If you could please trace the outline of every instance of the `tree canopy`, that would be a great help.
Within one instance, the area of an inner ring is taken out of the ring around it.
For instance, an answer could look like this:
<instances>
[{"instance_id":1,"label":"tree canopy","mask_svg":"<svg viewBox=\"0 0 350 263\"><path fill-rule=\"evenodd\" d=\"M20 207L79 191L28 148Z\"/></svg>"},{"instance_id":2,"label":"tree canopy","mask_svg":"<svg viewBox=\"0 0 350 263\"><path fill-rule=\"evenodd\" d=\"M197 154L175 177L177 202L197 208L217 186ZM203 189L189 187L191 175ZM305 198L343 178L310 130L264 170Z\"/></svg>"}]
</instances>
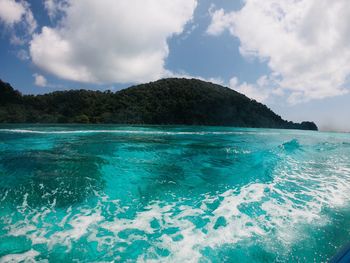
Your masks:
<instances>
[{"instance_id":1,"label":"tree canopy","mask_svg":"<svg viewBox=\"0 0 350 263\"><path fill-rule=\"evenodd\" d=\"M42 95L23 95L14 89L7 83L0 81L0 123L104 123L127 124L139 124L210 125L244 127L283 128L317 130L317 126L312 122L293 123L282 119L266 106L235 91L216 84L195 79L168 78L145 84L134 86L114 93L110 91L71 90L65 91L58 91Z\"/></svg>"}]
</instances>

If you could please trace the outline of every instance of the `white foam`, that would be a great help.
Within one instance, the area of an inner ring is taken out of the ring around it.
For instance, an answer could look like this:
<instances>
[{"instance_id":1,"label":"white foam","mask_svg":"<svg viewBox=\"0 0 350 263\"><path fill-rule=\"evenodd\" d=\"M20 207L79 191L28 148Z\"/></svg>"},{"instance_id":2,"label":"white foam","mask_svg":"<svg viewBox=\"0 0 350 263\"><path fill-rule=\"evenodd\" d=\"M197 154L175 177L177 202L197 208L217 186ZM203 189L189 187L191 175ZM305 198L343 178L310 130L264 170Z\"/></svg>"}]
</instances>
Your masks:
<instances>
[{"instance_id":1,"label":"white foam","mask_svg":"<svg viewBox=\"0 0 350 263\"><path fill-rule=\"evenodd\" d=\"M101 215L100 211L96 211L92 212L87 210L87 212L73 216L67 223L71 229L67 229L66 225L63 231L57 232L53 234L50 238L48 246L51 250L55 245L60 244L66 246L68 251L72 249L72 242L73 242L79 239L83 236L88 234L89 227L90 228L96 227L97 224L104 219ZM62 220L66 220L65 218Z\"/></svg>"},{"instance_id":2,"label":"white foam","mask_svg":"<svg viewBox=\"0 0 350 263\"><path fill-rule=\"evenodd\" d=\"M75 208L70 208L65 211L61 211L63 216L58 218L57 222L51 221L58 209L53 205L37 210L30 208L26 202L28 196L24 197L23 204L17 209L26 216L18 222L8 222L9 235L18 236L26 236L35 244L47 244L48 249L53 249L57 245L66 246L68 250L72 248L73 242L78 242L85 237L90 241L97 241L99 251L106 251L113 247L119 242L125 242L129 245L138 240L145 240L151 243L151 248L145 253L139 256L138 262L149 261L149 255L156 255L155 247L166 249L170 251L170 256L155 258L154 262L198 262L202 257L201 250L208 247L214 249L226 244L233 246L242 241L247 242L258 239L264 244L266 250L272 250L277 246L285 248L277 253L287 252L295 242L300 242L304 235L305 226L318 227L323 226L329 222L327 216L321 212L326 208L335 208L345 206L350 200L350 168L339 163L335 166L332 161L323 165L329 165L328 175L316 174L312 168L315 163L305 163L288 160L288 168L282 164L276 168L274 180L264 183L252 183L239 188L231 189L213 195L205 194L199 204L191 204L185 199L181 199L168 203L161 201L152 202L132 218L120 218L119 213L127 211L130 207L120 207L120 202L100 193L95 193L99 200L95 207ZM196 218L209 221L204 226L198 227L190 220ZM121 237L120 232L128 229L135 229L141 231ZM109 215L109 219L101 214L103 210L107 214L110 206L117 207L116 211ZM226 224L216 228L217 219L225 218ZM162 235L153 240L146 237L160 231ZM257 213L249 213L243 210L247 207L257 209ZM177 232L170 234L164 230L168 228L178 228ZM216 209L210 210L210 204L221 201ZM157 227L150 224L155 220L159 221ZM102 235L101 231L107 231L109 235ZM181 234L182 239L173 240ZM119 252L123 254L123 248L119 248ZM287 188L290 183L294 188Z\"/></svg>"},{"instance_id":3,"label":"white foam","mask_svg":"<svg viewBox=\"0 0 350 263\"><path fill-rule=\"evenodd\" d=\"M7 189L1 200L0 201L1 202L5 201L5 200L7 197L9 191Z\"/></svg>"},{"instance_id":4,"label":"white foam","mask_svg":"<svg viewBox=\"0 0 350 263\"><path fill-rule=\"evenodd\" d=\"M32 249L28 251L23 253L13 254L9 254L4 256L0 258L0 263L7 263L14 262L12 263L19 262L25 262L29 263L32 262L36 262L35 257L39 255L40 253L37 251Z\"/></svg>"},{"instance_id":5,"label":"white foam","mask_svg":"<svg viewBox=\"0 0 350 263\"><path fill-rule=\"evenodd\" d=\"M160 259L161 262L172 262L176 261L193 262L198 262L202 255L200 252L201 248L210 247L214 248L224 244L234 244L245 238L249 238L253 235L264 235L264 231L255 224L247 224L254 222L250 217L240 212L237 207L243 203L250 203L258 201L262 198L265 185L259 184L247 186L243 188L238 195L232 190L228 190L221 195L224 199L212 215L203 216L202 218L206 218L210 219L209 223L202 229L197 228L193 223L188 220L181 214L169 218L165 221L171 226L175 226L180 228L180 234L184 239L174 242L171 236L163 235L159 244L160 247L170 250L171 254L166 260ZM199 216L205 213L205 211L188 207L184 210L186 216ZM226 217L227 225L214 230L215 221L222 216Z\"/></svg>"},{"instance_id":6,"label":"white foam","mask_svg":"<svg viewBox=\"0 0 350 263\"><path fill-rule=\"evenodd\" d=\"M27 201L28 197L28 193L25 193L23 197L23 201L22 205L18 207L18 210L22 212L23 213L24 213L28 206L28 202Z\"/></svg>"}]
</instances>

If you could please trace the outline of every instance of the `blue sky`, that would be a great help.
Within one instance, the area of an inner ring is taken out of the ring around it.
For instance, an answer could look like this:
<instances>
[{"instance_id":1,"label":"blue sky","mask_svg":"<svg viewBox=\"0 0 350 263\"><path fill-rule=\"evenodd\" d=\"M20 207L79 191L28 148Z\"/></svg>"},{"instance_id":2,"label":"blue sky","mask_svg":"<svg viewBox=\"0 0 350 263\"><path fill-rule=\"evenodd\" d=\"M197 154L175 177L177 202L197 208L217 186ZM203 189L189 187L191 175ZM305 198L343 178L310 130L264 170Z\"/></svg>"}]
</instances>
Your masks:
<instances>
[{"instance_id":1,"label":"blue sky","mask_svg":"<svg viewBox=\"0 0 350 263\"><path fill-rule=\"evenodd\" d=\"M211 1L207 0L133 0L127 1L103 0L99 1L89 0L54 0L30 1L0 0L0 78L25 94L39 94L58 90L82 88L103 90L107 89L118 90L134 84L150 81L165 77L195 77L218 83L236 90L267 105L284 118L292 121L313 120L324 130L350 130L350 97L349 93L350 57L350 5L347 0L340 0L334 3L324 0L268 0L264 1L254 0Z\"/></svg>"}]
</instances>

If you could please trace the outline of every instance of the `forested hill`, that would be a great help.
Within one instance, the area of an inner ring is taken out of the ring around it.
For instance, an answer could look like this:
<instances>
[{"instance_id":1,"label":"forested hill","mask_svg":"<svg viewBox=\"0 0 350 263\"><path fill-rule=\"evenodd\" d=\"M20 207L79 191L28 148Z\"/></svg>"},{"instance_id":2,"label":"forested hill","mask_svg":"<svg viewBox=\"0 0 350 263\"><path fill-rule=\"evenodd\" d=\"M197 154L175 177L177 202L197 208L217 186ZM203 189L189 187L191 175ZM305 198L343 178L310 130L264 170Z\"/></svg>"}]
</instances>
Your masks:
<instances>
[{"instance_id":1,"label":"forested hill","mask_svg":"<svg viewBox=\"0 0 350 263\"><path fill-rule=\"evenodd\" d=\"M283 128L317 130L317 126L312 122L303 122L299 124L286 121L262 104L228 88L195 79L185 79L169 78L146 84L137 85L114 93L109 91L102 92L98 91L79 90L59 91L43 95L23 95L8 84L0 81L0 123L105 123L128 124L162 124L209 125L247 127Z\"/></svg>"}]
</instances>

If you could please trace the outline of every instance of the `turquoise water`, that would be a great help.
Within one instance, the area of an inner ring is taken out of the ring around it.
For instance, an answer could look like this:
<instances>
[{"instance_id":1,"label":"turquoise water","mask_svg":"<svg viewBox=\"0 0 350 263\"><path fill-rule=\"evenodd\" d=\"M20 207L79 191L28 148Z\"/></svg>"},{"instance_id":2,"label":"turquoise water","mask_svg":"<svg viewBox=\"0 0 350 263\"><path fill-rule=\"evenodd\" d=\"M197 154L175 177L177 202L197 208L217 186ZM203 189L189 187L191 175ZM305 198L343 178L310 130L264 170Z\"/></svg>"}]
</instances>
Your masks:
<instances>
[{"instance_id":1,"label":"turquoise water","mask_svg":"<svg viewBox=\"0 0 350 263\"><path fill-rule=\"evenodd\" d=\"M109 262L113 261L170 262L325 262L350 241L350 134L312 132L308 131L211 127L175 127L147 126L143 127L113 126L61 126L9 125L0 127L0 262L27 260L47 262Z\"/></svg>"}]
</instances>

